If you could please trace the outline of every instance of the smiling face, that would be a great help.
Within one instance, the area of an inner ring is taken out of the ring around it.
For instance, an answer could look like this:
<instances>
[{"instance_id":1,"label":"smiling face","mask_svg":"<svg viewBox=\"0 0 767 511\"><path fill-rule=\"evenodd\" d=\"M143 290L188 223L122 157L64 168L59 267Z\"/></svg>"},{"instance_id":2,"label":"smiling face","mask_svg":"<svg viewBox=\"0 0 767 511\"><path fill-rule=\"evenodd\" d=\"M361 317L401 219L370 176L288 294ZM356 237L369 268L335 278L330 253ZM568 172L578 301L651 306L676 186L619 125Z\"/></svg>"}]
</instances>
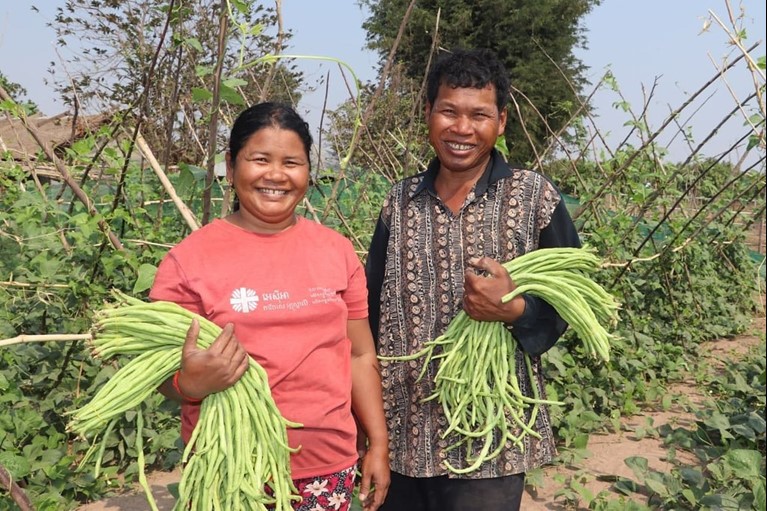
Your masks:
<instances>
[{"instance_id":1,"label":"smiling face","mask_svg":"<svg viewBox=\"0 0 767 511\"><path fill-rule=\"evenodd\" d=\"M487 163L497 138L504 132L506 120L506 110L498 111L495 87L491 84L483 88L463 87L453 87L441 84L433 104L427 104L426 113L430 141L440 161L442 171L453 173L482 173Z\"/></svg>"},{"instance_id":2,"label":"smiling face","mask_svg":"<svg viewBox=\"0 0 767 511\"><path fill-rule=\"evenodd\" d=\"M235 189L241 208L231 216L232 222L252 232L267 233L275 233L286 229L295 223L295 209L306 193L309 182L310 166L304 143L295 131L271 126L267 126L256 131L249 136L238 152L235 161L227 152L227 177Z\"/></svg>"}]
</instances>

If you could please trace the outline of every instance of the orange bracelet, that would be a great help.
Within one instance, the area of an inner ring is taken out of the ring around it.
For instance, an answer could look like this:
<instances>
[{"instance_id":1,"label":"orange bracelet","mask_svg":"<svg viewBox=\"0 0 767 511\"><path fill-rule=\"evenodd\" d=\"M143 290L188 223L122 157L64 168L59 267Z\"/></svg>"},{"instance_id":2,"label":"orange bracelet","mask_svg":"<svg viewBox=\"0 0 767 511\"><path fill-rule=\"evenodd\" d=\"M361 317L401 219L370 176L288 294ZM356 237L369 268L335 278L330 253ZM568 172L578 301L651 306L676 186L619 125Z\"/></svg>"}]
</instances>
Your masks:
<instances>
[{"instance_id":1,"label":"orange bracelet","mask_svg":"<svg viewBox=\"0 0 767 511\"><path fill-rule=\"evenodd\" d=\"M201 402L203 400L200 398L193 398L186 395L181 391L178 381L180 373L180 369L175 372L172 381L172 385L175 390L182 399L186 402L192 404L196 404Z\"/></svg>"}]
</instances>

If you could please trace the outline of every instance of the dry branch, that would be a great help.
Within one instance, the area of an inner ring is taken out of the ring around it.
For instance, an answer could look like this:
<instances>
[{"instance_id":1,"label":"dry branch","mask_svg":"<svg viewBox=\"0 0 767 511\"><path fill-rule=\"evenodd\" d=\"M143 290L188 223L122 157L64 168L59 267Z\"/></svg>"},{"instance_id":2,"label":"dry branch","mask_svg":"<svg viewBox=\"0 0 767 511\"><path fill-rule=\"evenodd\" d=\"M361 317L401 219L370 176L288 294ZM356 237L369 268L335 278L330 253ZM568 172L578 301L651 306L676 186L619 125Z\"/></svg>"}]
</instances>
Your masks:
<instances>
[{"instance_id":1,"label":"dry branch","mask_svg":"<svg viewBox=\"0 0 767 511\"><path fill-rule=\"evenodd\" d=\"M722 74L737 65L739 61L743 59L744 55L740 55L710 79L687 99L682 105L668 115L659 128L635 151L621 165L602 185L583 205L583 211L591 209L598 200L607 194L617 179L630 169L632 164L636 158L640 156L643 152L665 129L668 125L673 123L676 118L706 90L720 79ZM748 48L749 53L758 47L758 43Z\"/></svg>"},{"instance_id":2,"label":"dry branch","mask_svg":"<svg viewBox=\"0 0 767 511\"><path fill-rule=\"evenodd\" d=\"M4 466L0 465L0 485L8 489L12 500L14 501L21 511L35 511L30 500L22 489L13 479L12 475Z\"/></svg>"}]
</instances>

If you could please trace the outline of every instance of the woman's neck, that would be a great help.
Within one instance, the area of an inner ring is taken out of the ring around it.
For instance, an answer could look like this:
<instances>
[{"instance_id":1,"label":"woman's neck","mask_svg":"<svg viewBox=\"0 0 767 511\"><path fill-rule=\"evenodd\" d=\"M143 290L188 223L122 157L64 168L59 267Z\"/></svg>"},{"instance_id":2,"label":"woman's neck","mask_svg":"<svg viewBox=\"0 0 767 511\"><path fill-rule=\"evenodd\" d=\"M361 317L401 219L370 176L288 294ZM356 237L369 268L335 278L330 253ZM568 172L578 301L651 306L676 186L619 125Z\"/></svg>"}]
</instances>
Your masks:
<instances>
[{"instance_id":1,"label":"woman's neck","mask_svg":"<svg viewBox=\"0 0 767 511\"><path fill-rule=\"evenodd\" d=\"M237 226L245 230L259 234L277 234L285 231L297 224L297 215L293 214L287 219L283 221L275 223L265 222L254 218L250 218L243 214L241 210L228 215L225 220L232 224Z\"/></svg>"}]
</instances>

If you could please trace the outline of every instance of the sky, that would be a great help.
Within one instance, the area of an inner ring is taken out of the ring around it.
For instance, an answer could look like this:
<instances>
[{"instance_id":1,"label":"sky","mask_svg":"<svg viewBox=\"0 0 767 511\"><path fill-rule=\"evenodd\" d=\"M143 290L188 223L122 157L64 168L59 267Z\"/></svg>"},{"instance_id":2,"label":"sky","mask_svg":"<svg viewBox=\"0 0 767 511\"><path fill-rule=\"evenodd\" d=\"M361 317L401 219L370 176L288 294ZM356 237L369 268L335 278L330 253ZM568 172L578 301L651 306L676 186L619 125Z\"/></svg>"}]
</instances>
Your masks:
<instances>
[{"instance_id":1,"label":"sky","mask_svg":"<svg viewBox=\"0 0 767 511\"><path fill-rule=\"evenodd\" d=\"M713 20L712 12L729 27L727 2L723 0L605 0L583 19L589 49L576 51L576 55L589 69L587 76L595 85L608 68L614 75L622 95L636 112L640 111L646 95L655 83L655 90L648 107L650 123L659 125L672 110L679 106L717 72L717 65L736 56L724 30ZM0 0L0 72L27 90L27 97L39 105L44 114L54 115L66 109L55 98L51 86L45 84L49 61L60 61L61 55L54 43L54 33L45 24L53 19L56 6L64 5L64 0ZM346 63L362 82L374 80L377 60L375 55L364 49L366 35L361 25L368 15L352 0L282 0L283 23L295 33L287 53L317 57L331 57ZM737 76L728 75L729 90L724 83L707 91L705 103L695 109L693 138L700 141L734 104L733 95L741 98L754 90L751 74L741 73ZM328 74L328 107L332 108L349 96L337 63L315 59L298 60L309 85L316 84ZM761 43L753 55L765 56L765 5L762 0L731 0L730 5L736 16L744 9L743 26L747 34L746 45ZM594 96L598 129L616 141L624 135L627 116L612 105L620 99L613 93L602 91ZM297 107L313 127L317 127L326 89L322 85L317 92L306 95ZM728 139L722 138L720 142L712 141L709 146L729 147ZM742 134L742 129L735 127L724 131ZM708 21L713 21L707 30L702 30ZM32 10L29 5L35 5L40 12Z\"/></svg>"}]
</instances>

